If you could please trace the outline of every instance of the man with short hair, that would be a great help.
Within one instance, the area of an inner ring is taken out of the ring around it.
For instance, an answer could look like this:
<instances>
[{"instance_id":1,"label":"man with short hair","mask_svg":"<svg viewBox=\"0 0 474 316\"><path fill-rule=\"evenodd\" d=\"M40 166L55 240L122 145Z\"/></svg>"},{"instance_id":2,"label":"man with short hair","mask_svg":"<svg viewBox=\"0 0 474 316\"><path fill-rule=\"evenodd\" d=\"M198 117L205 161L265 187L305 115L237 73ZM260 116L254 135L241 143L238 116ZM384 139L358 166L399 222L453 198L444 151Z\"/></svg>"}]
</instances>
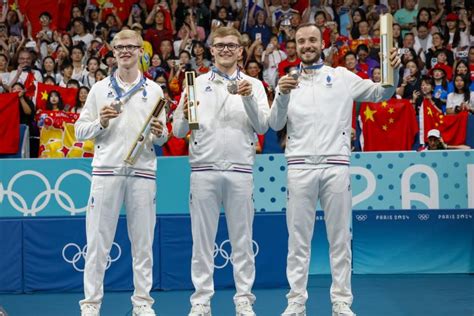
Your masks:
<instances>
[{"instance_id":1,"label":"man with short hair","mask_svg":"<svg viewBox=\"0 0 474 316\"><path fill-rule=\"evenodd\" d=\"M404 8L398 10L394 15L394 19L400 26L402 30L402 37L415 26L416 22L416 18L418 13L418 9L416 9L417 0L406 0L404 3Z\"/></svg>"},{"instance_id":2,"label":"man with short hair","mask_svg":"<svg viewBox=\"0 0 474 316\"><path fill-rule=\"evenodd\" d=\"M133 30L123 30L115 35L111 44L118 68L113 74L92 86L80 117L75 125L76 138L80 141L95 139L95 153L92 163L92 181L90 197L86 215L87 252L84 274L84 291L85 297L80 303L82 316L98 316L103 296L103 283L107 260L114 238L121 207L124 201L126 210L128 234L130 238L133 263L133 278L135 290L132 297L133 316L155 316L152 306L154 301L150 294L153 280L152 273L153 258L152 249L156 219L156 157L153 144L162 145L167 139L167 130L165 126L165 113L151 120L151 133L144 142L144 148L134 164L123 162L140 133L155 105L163 95L162 89L153 81L145 78L138 69L138 60L143 55L142 37Z\"/></svg>"},{"instance_id":3,"label":"man with short hair","mask_svg":"<svg viewBox=\"0 0 474 316\"><path fill-rule=\"evenodd\" d=\"M289 72L290 69L299 66L299 65L301 61L298 57L296 53L296 42L293 40L288 40L286 43L286 50L287 58L279 63L278 66L278 74L280 78L282 77Z\"/></svg>"},{"instance_id":4,"label":"man with short hair","mask_svg":"<svg viewBox=\"0 0 474 316\"><path fill-rule=\"evenodd\" d=\"M215 60L215 66L209 73L197 77L195 82L196 98L201 103L197 109L199 124L199 130L192 130L189 143L189 158L191 166L190 193L189 200L193 241L191 275L195 290L191 297L191 310L188 316L211 316L210 302L214 292L213 274L214 270L214 248L221 206L224 208L232 251L233 272L236 290L234 301L236 308L236 316L255 316L252 306L256 298L251 292L255 277L255 260L252 237L252 227L254 215L253 192L253 167L255 160L255 150L256 134L265 134L268 128L269 105L262 82L240 72L237 62L243 51L240 34L234 27L219 27L211 35L211 53ZM187 97L184 93L174 116L173 135L183 139L189 132Z\"/></svg>"},{"instance_id":5,"label":"man with short hair","mask_svg":"<svg viewBox=\"0 0 474 316\"><path fill-rule=\"evenodd\" d=\"M418 56L420 56L422 52L426 51L432 47L433 46L432 41L432 36L430 33L430 28L429 28L427 23L425 22L419 22L417 26L417 34L414 39L414 43L413 47Z\"/></svg>"},{"instance_id":6,"label":"man with short hair","mask_svg":"<svg viewBox=\"0 0 474 316\"><path fill-rule=\"evenodd\" d=\"M37 70L32 68L33 60L32 54L28 49L24 49L19 52L18 57L18 67L16 70L12 70L9 75L8 81L8 85L11 87L14 83L18 82L24 85L27 90L31 84L35 81L42 82L42 77L41 73Z\"/></svg>"},{"instance_id":7,"label":"man with short hair","mask_svg":"<svg viewBox=\"0 0 474 316\"><path fill-rule=\"evenodd\" d=\"M353 300L351 285L351 192L349 168L351 151L351 130L353 102L378 102L391 98L396 87L384 88L378 83L362 79L352 72L342 67L334 68L325 65L321 59L321 50L324 45L321 30L314 24L307 23L299 26L296 34L297 54L302 61L300 75L298 80L289 75L282 77L279 81L275 100L272 107L269 122L273 130L281 130L286 124L288 137L285 153L288 164L288 175L287 224L289 233L287 267L287 276L291 289L287 295L288 305L282 316L306 316L307 285L311 248L317 204L319 200L324 211L329 247L332 277L331 298L333 316L355 316L350 307ZM401 64L395 48L391 52L391 65L396 68ZM394 69L394 82L398 82L398 70Z\"/></svg>"}]
</instances>

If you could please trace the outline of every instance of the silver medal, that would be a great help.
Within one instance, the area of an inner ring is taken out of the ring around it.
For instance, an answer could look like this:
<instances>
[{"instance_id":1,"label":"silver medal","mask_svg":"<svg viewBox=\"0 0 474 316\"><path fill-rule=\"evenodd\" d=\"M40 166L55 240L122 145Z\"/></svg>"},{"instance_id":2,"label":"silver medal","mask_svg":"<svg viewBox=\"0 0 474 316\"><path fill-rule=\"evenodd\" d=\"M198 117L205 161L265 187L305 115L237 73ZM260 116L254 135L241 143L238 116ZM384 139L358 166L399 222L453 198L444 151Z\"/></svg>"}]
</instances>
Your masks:
<instances>
[{"instance_id":1,"label":"silver medal","mask_svg":"<svg viewBox=\"0 0 474 316\"><path fill-rule=\"evenodd\" d=\"M227 85L227 89L229 93L234 95L237 94L238 88L238 84L237 80L230 80L228 84Z\"/></svg>"}]
</instances>

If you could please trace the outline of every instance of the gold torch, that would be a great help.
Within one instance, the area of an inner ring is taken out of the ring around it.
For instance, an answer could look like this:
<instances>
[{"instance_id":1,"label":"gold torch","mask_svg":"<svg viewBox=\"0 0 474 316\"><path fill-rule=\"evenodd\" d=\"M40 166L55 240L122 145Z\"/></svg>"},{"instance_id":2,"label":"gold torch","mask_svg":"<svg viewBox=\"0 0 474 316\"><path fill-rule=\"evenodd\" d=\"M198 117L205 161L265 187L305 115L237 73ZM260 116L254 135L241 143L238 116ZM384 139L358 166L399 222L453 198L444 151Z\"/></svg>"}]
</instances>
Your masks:
<instances>
[{"instance_id":1,"label":"gold torch","mask_svg":"<svg viewBox=\"0 0 474 316\"><path fill-rule=\"evenodd\" d=\"M381 54L381 75L382 79L381 82L382 86L387 87L394 86L394 78L393 74L394 70L390 62L390 52L393 46L393 34L392 30L393 20L393 16L389 13L380 16L380 32Z\"/></svg>"},{"instance_id":2,"label":"gold torch","mask_svg":"<svg viewBox=\"0 0 474 316\"><path fill-rule=\"evenodd\" d=\"M195 73L191 71L185 73L185 82L187 94L188 118L189 127L191 130L195 130L199 129L199 125L197 111L197 103L195 85Z\"/></svg>"},{"instance_id":3,"label":"gold torch","mask_svg":"<svg viewBox=\"0 0 474 316\"><path fill-rule=\"evenodd\" d=\"M151 120L155 117L159 117L164 108L165 108L168 101L164 98L160 98L154 107L152 111L148 117L141 131L136 140L129 151L127 156L124 161L130 165L134 165L142 151L146 141L148 139L151 132Z\"/></svg>"}]
</instances>

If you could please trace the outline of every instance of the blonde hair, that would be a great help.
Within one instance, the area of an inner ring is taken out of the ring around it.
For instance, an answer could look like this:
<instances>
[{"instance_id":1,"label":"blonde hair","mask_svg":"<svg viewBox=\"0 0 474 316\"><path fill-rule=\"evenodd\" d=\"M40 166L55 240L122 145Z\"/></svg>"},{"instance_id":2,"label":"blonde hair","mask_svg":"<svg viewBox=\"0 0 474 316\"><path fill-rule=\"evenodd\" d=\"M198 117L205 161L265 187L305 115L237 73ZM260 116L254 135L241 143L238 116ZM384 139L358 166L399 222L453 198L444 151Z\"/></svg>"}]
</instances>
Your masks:
<instances>
[{"instance_id":1,"label":"blonde hair","mask_svg":"<svg viewBox=\"0 0 474 316\"><path fill-rule=\"evenodd\" d=\"M121 31L116 34L115 35L111 43L111 46L114 47L117 41L125 39L136 39L137 43L138 46L142 47L143 45L143 40L142 36L135 31L127 29Z\"/></svg>"},{"instance_id":2,"label":"blonde hair","mask_svg":"<svg viewBox=\"0 0 474 316\"><path fill-rule=\"evenodd\" d=\"M211 45L214 44L214 39L220 37L233 36L237 37L239 45L242 45L242 38L241 34L238 30L233 27L219 27L212 32L210 36L211 38Z\"/></svg>"}]
</instances>

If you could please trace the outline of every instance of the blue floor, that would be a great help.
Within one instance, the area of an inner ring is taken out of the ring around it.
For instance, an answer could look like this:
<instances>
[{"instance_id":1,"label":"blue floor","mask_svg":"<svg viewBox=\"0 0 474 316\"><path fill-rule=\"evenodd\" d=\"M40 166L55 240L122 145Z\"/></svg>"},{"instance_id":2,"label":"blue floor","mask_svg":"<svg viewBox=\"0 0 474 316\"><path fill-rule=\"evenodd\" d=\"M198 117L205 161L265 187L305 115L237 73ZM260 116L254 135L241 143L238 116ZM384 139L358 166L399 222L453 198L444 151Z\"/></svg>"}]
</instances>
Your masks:
<instances>
[{"instance_id":1,"label":"blue floor","mask_svg":"<svg viewBox=\"0 0 474 316\"><path fill-rule=\"evenodd\" d=\"M353 310L360 316L474 316L474 275L354 275L353 280L354 299ZM0 294L0 305L7 311L9 316L71 316L80 315L77 301L82 298L82 293L36 293L34 294ZM311 276L308 287L309 299L307 304L308 316L319 315L330 316L329 288L331 280L329 276ZM165 292L159 291L152 294L156 301L154 308L159 316L186 316L189 309L189 296L192 291L173 291ZM254 308L258 316L278 316L286 305L285 295L288 289L257 289L253 292L258 297ZM107 292L103 303L101 316L118 316L131 315L130 292ZM234 314L232 301L233 289L218 290L212 302L213 316L230 316Z\"/></svg>"}]
</instances>

